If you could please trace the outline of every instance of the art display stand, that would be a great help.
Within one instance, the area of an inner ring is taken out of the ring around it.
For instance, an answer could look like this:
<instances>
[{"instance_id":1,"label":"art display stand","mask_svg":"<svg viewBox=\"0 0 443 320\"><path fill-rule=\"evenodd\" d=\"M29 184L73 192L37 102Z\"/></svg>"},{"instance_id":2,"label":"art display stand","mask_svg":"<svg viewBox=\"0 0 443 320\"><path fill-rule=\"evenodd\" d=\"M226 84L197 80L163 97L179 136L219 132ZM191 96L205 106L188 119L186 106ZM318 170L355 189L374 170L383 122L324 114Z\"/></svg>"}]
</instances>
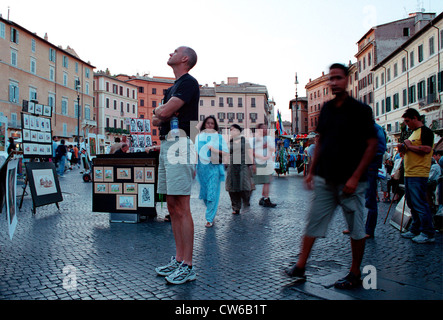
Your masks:
<instances>
[{"instance_id":1,"label":"art display stand","mask_svg":"<svg viewBox=\"0 0 443 320\"><path fill-rule=\"evenodd\" d=\"M32 159L36 158L43 159L47 159L52 158L53 151L52 150L52 122L51 124L52 111L51 107L24 100L21 115L23 150L23 157Z\"/></svg>"},{"instance_id":2,"label":"art display stand","mask_svg":"<svg viewBox=\"0 0 443 320\"><path fill-rule=\"evenodd\" d=\"M55 203L59 210L59 202L63 201L62 195L55 166L53 162L48 161L53 156L52 143L52 106L39 104L33 100L29 101L23 100L21 116L22 137L23 145L23 157L31 161L26 163L26 177L22 195L20 201L19 209L21 209L27 186L29 185L33 202L32 213L36 214L36 208L42 206Z\"/></svg>"},{"instance_id":3,"label":"art display stand","mask_svg":"<svg viewBox=\"0 0 443 320\"><path fill-rule=\"evenodd\" d=\"M55 204L59 210L60 209L59 204L63 199L54 163L50 162L28 162L26 165L26 175L25 184L20 202L19 209L21 209L26 188L29 183L33 204L32 211L35 216L36 212L36 208L44 205Z\"/></svg>"},{"instance_id":4,"label":"art display stand","mask_svg":"<svg viewBox=\"0 0 443 320\"><path fill-rule=\"evenodd\" d=\"M99 155L93 159L92 180L93 178L93 191L92 212L106 212L110 213L110 222L119 222L136 223L140 222L140 216L157 216L156 205L158 197L156 194L157 182L158 158L154 156L150 156L146 153L130 153L126 155Z\"/></svg>"}]
</instances>

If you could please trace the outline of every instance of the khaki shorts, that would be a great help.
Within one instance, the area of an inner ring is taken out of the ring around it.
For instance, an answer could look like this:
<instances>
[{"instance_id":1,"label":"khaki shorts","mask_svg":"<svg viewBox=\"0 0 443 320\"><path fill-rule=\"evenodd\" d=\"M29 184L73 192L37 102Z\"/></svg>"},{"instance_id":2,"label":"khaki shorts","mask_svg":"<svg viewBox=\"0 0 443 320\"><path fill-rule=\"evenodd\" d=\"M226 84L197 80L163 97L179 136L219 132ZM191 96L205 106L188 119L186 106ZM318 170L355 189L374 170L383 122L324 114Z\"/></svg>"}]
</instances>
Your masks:
<instances>
[{"instance_id":1,"label":"khaki shorts","mask_svg":"<svg viewBox=\"0 0 443 320\"><path fill-rule=\"evenodd\" d=\"M311 237L325 237L330 222L338 206L341 206L344 217L347 223L351 238L357 240L363 239L366 235L365 226L365 195L367 187L367 182L360 182L355 193L349 196L345 195L342 190L345 185L333 185L325 182L323 178L316 176L314 182L314 197L312 201L310 210L307 217L307 222L305 234Z\"/></svg>"},{"instance_id":2,"label":"khaki shorts","mask_svg":"<svg viewBox=\"0 0 443 320\"><path fill-rule=\"evenodd\" d=\"M192 182L194 177L196 162L196 154L193 142L188 137L183 137L172 140L163 140L161 144L159 160L157 194L176 195L190 195L191 193Z\"/></svg>"}]
</instances>

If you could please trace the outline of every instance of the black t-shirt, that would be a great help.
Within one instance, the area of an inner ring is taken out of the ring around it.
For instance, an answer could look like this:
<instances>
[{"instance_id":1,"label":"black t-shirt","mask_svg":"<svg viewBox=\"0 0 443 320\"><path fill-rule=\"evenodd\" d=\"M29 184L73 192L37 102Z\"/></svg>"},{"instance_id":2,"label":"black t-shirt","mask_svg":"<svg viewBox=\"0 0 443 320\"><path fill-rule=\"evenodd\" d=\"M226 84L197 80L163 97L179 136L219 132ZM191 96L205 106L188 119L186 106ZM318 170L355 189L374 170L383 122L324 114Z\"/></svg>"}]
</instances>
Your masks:
<instances>
[{"instance_id":1,"label":"black t-shirt","mask_svg":"<svg viewBox=\"0 0 443 320\"><path fill-rule=\"evenodd\" d=\"M67 154L67 149L66 145L61 144L57 147L56 151L56 155L61 158L62 156L66 156Z\"/></svg>"},{"instance_id":2,"label":"black t-shirt","mask_svg":"<svg viewBox=\"0 0 443 320\"><path fill-rule=\"evenodd\" d=\"M185 131L188 137L190 134L190 121L198 121L198 107L200 96L200 92L199 85L196 79L187 73L176 80L173 86L167 89L163 102L166 103L173 97L177 97L185 102L183 106L178 111L179 128ZM170 121L165 121L160 128L160 135L167 135L170 130Z\"/></svg>"},{"instance_id":3,"label":"black t-shirt","mask_svg":"<svg viewBox=\"0 0 443 320\"><path fill-rule=\"evenodd\" d=\"M367 147L367 140L371 138L377 138L377 133L375 129L372 113L372 109L368 106L350 97L348 97L340 107L335 107L335 99L327 102L323 107L320 113L317 130L320 134L321 139L319 156L315 173L330 182L339 184L344 183L350 178L358 166L362 158ZM361 177L360 181L368 180L366 174Z\"/></svg>"}]
</instances>

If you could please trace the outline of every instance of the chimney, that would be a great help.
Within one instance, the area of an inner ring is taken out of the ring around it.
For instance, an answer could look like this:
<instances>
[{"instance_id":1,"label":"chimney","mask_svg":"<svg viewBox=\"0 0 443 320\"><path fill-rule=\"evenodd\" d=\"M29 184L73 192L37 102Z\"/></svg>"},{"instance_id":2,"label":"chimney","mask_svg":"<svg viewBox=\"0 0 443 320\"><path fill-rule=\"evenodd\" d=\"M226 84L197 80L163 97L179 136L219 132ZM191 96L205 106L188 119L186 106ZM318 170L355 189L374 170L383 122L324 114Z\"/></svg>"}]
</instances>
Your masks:
<instances>
[{"instance_id":1,"label":"chimney","mask_svg":"<svg viewBox=\"0 0 443 320\"><path fill-rule=\"evenodd\" d=\"M228 77L228 85L238 85L238 77Z\"/></svg>"},{"instance_id":2,"label":"chimney","mask_svg":"<svg viewBox=\"0 0 443 320\"><path fill-rule=\"evenodd\" d=\"M418 12L412 13L409 14L410 17L415 17L415 21L414 25L415 29L415 32L417 32L427 25L429 23L435 18L435 13L426 13L425 14L424 9L422 9L422 12Z\"/></svg>"},{"instance_id":3,"label":"chimney","mask_svg":"<svg viewBox=\"0 0 443 320\"><path fill-rule=\"evenodd\" d=\"M49 34L45 33L44 38L44 40L48 41L48 35Z\"/></svg>"}]
</instances>

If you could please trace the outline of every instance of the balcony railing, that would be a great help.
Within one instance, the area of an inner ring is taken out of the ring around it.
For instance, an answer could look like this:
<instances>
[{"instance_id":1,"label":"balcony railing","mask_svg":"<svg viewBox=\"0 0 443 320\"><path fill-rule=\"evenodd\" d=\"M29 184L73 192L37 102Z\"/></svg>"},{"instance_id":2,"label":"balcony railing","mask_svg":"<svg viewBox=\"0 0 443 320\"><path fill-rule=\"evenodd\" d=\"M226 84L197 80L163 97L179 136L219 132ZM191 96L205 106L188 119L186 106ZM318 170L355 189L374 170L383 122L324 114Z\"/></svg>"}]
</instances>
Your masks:
<instances>
[{"instance_id":1,"label":"balcony railing","mask_svg":"<svg viewBox=\"0 0 443 320\"><path fill-rule=\"evenodd\" d=\"M441 103L439 96L437 93L432 93L434 94L429 94L423 97L418 100L419 106L420 109L429 112L435 110L436 110L440 107Z\"/></svg>"},{"instance_id":2,"label":"balcony railing","mask_svg":"<svg viewBox=\"0 0 443 320\"><path fill-rule=\"evenodd\" d=\"M92 128L97 126L97 122L94 120L90 120L84 119L83 121L82 119L81 126L82 128L87 127Z\"/></svg>"}]
</instances>

